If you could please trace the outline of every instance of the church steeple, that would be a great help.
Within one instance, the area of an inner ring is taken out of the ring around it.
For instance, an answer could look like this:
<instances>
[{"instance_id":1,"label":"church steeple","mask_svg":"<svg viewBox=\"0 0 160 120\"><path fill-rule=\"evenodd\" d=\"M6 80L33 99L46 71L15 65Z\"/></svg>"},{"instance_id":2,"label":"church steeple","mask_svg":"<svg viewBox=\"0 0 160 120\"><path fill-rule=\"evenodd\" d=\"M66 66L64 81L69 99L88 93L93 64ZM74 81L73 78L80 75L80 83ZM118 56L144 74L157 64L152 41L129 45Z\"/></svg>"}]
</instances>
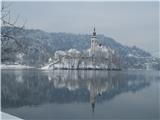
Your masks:
<instances>
[{"instance_id":1,"label":"church steeple","mask_svg":"<svg viewBox=\"0 0 160 120\"><path fill-rule=\"evenodd\" d=\"M91 37L91 54L94 55L97 45L96 32L95 26L93 30L93 35Z\"/></svg>"},{"instance_id":2,"label":"church steeple","mask_svg":"<svg viewBox=\"0 0 160 120\"><path fill-rule=\"evenodd\" d=\"M96 31L94 26L93 36L96 37Z\"/></svg>"}]
</instances>

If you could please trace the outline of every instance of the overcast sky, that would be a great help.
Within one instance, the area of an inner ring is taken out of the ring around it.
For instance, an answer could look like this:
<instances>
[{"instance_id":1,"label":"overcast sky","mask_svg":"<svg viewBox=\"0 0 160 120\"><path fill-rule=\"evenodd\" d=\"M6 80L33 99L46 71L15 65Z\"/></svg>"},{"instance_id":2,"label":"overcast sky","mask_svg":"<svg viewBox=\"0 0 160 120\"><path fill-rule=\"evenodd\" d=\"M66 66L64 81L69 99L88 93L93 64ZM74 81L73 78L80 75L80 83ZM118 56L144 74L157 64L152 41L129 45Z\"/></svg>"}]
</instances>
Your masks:
<instances>
[{"instance_id":1,"label":"overcast sky","mask_svg":"<svg viewBox=\"0 0 160 120\"><path fill-rule=\"evenodd\" d=\"M29 28L40 29L44 30L48 32L61 32L74 33L91 34L94 24L96 27L97 34L103 34L112 38L121 43L125 45L131 46L135 45L147 51L152 52L158 52L159 48L159 42L158 33L159 35L158 26L159 28L158 20L159 16L158 15L158 11L159 7L158 2L13 2L11 6L11 12L13 16L20 15L19 23L20 23L27 19L26 27Z\"/></svg>"}]
</instances>

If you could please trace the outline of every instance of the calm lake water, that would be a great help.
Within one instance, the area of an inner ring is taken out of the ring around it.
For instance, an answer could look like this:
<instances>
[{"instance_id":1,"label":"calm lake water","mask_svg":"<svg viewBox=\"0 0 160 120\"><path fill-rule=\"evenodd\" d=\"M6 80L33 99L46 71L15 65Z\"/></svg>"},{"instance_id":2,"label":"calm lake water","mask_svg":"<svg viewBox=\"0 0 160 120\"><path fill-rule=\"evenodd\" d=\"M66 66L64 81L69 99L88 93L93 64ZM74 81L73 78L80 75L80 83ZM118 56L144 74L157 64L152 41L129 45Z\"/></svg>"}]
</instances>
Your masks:
<instances>
[{"instance_id":1,"label":"calm lake water","mask_svg":"<svg viewBox=\"0 0 160 120\"><path fill-rule=\"evenodd\" d=\"M160 92L160 72L156 71L142 71L138 70L122 71L106 71L84 70L76 71L72 70L68 71L67 70L45 71L38 70L32 69L27 70L1 70L1 92L2 111L16 116L25 119L38 120L42 119L44 120L49 119L54 120L65 119L69 120L84 119L94 119L101 120L99 119L126 120L134 119L147 120L156 120L160 119L160 98L159 100Z\"/></svg>"}]
</instances>

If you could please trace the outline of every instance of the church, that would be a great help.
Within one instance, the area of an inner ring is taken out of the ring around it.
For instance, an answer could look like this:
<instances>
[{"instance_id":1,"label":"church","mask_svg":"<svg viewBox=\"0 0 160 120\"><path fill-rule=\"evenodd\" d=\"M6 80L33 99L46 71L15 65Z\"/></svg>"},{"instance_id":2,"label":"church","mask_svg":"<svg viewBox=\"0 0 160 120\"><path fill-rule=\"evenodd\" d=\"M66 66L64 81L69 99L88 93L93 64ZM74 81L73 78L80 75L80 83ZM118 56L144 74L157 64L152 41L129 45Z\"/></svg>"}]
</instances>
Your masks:
<instances>
[{"instance_id":1,"label":"church","mask_svg":"<svg viewBox=\"0 0 160 120\"><path fill-rule=\"evenodd\" d=\"M50 63L49 67L51 67L51 69L116 69L116 65L114 64L112 60L115 53L114 52L111 48L104 46L100 43L99 44L97 38L96 34L96 30L94 27L91 37L90 44L90 48L82 52L79 51L75 49L71 48L70 49L66 51L62 51L60 50L55 52L53 59L49 61Z\"/></svg>"},{"instance_id":2,"label":"church","mask_svg":"<svg viewBox=\"0 0 160 120\"><path fill-rule=\"evenodd\" d=\"M101 43L98 43L98 39L97 41L95 26L93 32L93 33L91 37L91 43L90 41L91 44L89 49L88 49L90 57L91 56L97 57L95 56L99 57L102 56L106 58L107 58L111 57L108 55L114 54L114 50L112 50L109 46L108 49L105 45L104 47Z\"/></svg>"}]
</instances>

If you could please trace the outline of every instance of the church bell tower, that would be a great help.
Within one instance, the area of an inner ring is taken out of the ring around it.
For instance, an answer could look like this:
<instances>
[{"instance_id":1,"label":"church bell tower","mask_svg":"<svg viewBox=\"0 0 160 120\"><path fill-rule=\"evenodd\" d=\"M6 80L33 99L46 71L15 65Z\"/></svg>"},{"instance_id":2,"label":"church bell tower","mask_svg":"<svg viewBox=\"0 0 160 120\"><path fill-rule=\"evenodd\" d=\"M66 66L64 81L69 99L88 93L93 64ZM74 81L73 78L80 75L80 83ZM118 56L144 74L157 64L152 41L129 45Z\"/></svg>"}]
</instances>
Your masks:
<instances>
[{"instance_id":1,"label":"church bell tower","mask_svg":"<svg viewBox=\"0 0 160 120\"><path fill-rule=\"evenodd\" d=\"M95 54L95 50L97 45L96 32L95 28L94 26L93 36L92 34L91 41L91 54L94 55Z\"/></svg>"}]
</instances>

